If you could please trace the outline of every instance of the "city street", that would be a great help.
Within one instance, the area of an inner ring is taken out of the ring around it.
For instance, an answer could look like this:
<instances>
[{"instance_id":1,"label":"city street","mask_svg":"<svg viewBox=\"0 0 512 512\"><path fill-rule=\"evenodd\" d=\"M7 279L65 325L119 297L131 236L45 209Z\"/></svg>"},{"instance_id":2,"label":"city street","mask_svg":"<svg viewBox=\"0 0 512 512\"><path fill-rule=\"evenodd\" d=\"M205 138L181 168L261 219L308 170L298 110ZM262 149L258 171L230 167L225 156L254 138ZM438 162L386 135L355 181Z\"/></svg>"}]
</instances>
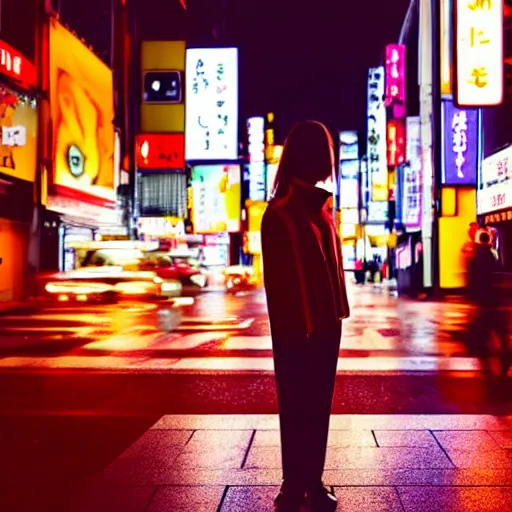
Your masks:
<instances>
[{"instance_id":1,"label":"city street","mask_svg":"<svg viewBox=\"0 0 512 512\"><path fill-rule=\"evenodd\" d=\"M0 395L1 409L13 413L21 411L89 411L113 413L276 413L277 407L272 371L271 345L263 290L232 295L216 290L195 297L194 303L171 309L165 304L134 303L111 306L56 306L32 311L20 309L0 316L0 386L10 391ZM368 284L363 287L350 286L352 317L345 322L338 366L338 385L333 407L336 413L401 412L477 412L493 410L495 404L487 400L487 388L481 374L479 361L467 355L463 342L469 307L457 302L421 302L397 298L385 288ZM40 388L51 389L51 393L39 393Z\"/></svg>"}]
</instances>

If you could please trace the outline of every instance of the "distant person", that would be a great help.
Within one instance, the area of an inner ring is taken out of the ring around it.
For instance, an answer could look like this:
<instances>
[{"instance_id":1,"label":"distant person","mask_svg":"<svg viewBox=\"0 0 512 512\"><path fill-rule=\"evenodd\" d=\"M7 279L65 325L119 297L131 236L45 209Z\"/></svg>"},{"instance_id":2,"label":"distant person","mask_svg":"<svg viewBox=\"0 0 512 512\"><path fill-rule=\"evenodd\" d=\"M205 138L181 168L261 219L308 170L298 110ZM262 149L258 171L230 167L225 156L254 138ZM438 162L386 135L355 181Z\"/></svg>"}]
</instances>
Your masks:
<instances>
[{"instance_id":1,"label":"distant person","mask_svg":"<svg viewBox=\"0 0 512 512\"><path fill-rule=\"evenodd\" d=\"M473 256L475 251L475 238L479 228L478 224L476 222L472 222L469 224L468 235L468 239L463 245L461 251L464 267L467 271L469 263Z\"/></svg>"},{"instance_id":2,"label":"distant person","mask_svg":"<svg viewBox=\"0 0 512 512\"><path fill-rule=\"evenodd\" d=\"M475 243L474 252L468 266L468 291L470 299L477 308L476 315L468 333L469 337L470 351L482 359L484 370L488 371L490 354L489 347L493 330L499 338L501 344L500 363L500 372L503 377L507 376L510 364L508 334L508 325L506 313L502 308L501 273L502 267L493 250L490 234L485 230L479 230L475 235Z\"/></svg>"},{"instance_id":3,"label":"distant person","mask_svg":"<svg viewBox=\"0 0 512 512\"><path fill-rule=\"evenodd\" d=\"M331 406L334 390L341 335L341 321L349 316L349 306L346 292L341 245L332 219L326 211L326 205L332 194L332 180L335 173L334 143L326 128L320 123L309 121L296 124L287 137L275 182L273 196L264 215L261 228L264 277L273 346L273 354L279 406L282 456L283 482L274 506L278 512L299 512L304 505L314 512L336 511L337 501L334 495L323 486L322 479L327 446Z\"/></svg>"}]
</instances>

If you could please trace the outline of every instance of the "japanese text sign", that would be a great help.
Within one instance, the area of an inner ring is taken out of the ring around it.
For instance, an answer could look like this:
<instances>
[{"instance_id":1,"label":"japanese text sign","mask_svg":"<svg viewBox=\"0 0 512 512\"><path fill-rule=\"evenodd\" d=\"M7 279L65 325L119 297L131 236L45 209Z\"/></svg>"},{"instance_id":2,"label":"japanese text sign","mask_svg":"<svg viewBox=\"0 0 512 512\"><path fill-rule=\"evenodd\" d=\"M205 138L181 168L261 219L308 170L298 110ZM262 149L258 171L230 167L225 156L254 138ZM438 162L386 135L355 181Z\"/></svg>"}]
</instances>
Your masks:
<instances>
[{"instance_id":1,"label":"japanese text sign","mask_svg":"<svg viewBox=\"0 0 512 512\"><path fill-rule=\"evenodd\" d=\"M405 162L405 130L403 122L400 120L389 120L387 127L387 158L390 166L396 166Z\"/></svg>"},{"instance_id":2,"label":"japanese text sign","mask_svg":"<svg viewBox=\"0 0 512 512\"><path fill-rule=\"evenodd\" d=\"M405 70L405 59L406 49L405 45L395 44L390 44L386 46L386 62L385 93L385 103L386 107L391 107L393 112L393 117L400 119L406 117L406 93Z\"/></svg>"},{"instance_id":3,"label":"japanese text sign","mask_svg":"<svg viewBox=\"0 0 512 512\"><path fill-rule=\"evenodd\" d=\"M482 161L481 172L477 192L477 213L482 214L507 208L512 207L511 176L512 178L512 145L505 149L486 158Z\"/></svg>"},{"instance_id":4,"label":"japanese text sign","mask_svg":"<svg viewBox=\"0 0 512 512\"><path fill-rule=\"evenodd\" d=\"M503 5L501 0L456 0L455 36L456 44L456 68L455 72L456 86L456 104L462 107L482 107L502 104L504 89L503 38Z\"/></svg>"},{"instance_id":5,"label":"japanese text sign","mask_svg":"<svg viewBox=\"0 0 512 512\"><path fill-rule=\"evenodd\" d=\"M182 169L185 167L184 150L184 134L180 133L173 133L169 134L144 134L136 136L136 157L138 169Z\"/></svg>"},{"instance_id":6,"label":"japanese text sign","mask_svg":"<svg viewBox=\"0 0 512 512\"><path fill-rule=\"evenodd\" d=\"M387 186L388 180L388 173L386 155L386 112L384 104L384 66L376 68L370 68L368 76L367 133L368 161L368 171L370 180L372 184L372 199L375 201L387 201L388 197L388 190Z\"/></svg>"},{"instance_id":7,"label":"japanese text sign","mask_svg":"<svg viewBox=\"0 0 512 512\"><path fill-rule=\"evenodd\" d=\"M238 48L195 48L187 49L186 66L186 130L185 153L186 159L194 161L205 160L237 160L238 156Z\"/></svg>"},{"instance_id":8,"label":"japanese text sign","mask_svg":"<svg viewBox=\"0 0 512 512\"><path fill-rule=\"evenodd\" d=\"M35 66L25 57L19 52L3 41L0 41L0 73L21 82L26 85L33 86L37 86L37 75Z\"/></svg>"},{"instance_id":9,"label":"japanese text sign","mask_svg":"<svg viewBox=\"0 0 512 512\"><path fill-rule=\"evenodd\" d=\"M442 169L442 185L476 185L477 160L478 132L478 114L476 110L466 110L455 107L451 101L442 101L442 118L443 126L442 149L443 160Z\"/></svg>"}]
</instances>

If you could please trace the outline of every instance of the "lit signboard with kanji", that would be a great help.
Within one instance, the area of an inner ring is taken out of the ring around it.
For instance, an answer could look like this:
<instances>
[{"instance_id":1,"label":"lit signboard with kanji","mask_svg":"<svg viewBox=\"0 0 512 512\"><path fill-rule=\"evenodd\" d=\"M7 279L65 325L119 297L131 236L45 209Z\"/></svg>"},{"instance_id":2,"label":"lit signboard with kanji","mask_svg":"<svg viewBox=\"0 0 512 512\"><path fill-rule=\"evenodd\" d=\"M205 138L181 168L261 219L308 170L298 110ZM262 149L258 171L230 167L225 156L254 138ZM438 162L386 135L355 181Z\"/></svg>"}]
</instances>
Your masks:
<instances>
[{"instance_id":1,"label":"lit signboard with kanji","mask_svg":"<svg viewBox=\"0 0 512 512\"><path fill-rule=\"evenodd\" d=\"M482 107L502 104L504 92L503 37L503 6L502 1L492 0L456 0L455 23L456 56L455 77L456 82L455 93L455 103L462 107Z\"/></svg>"}]
</instances>

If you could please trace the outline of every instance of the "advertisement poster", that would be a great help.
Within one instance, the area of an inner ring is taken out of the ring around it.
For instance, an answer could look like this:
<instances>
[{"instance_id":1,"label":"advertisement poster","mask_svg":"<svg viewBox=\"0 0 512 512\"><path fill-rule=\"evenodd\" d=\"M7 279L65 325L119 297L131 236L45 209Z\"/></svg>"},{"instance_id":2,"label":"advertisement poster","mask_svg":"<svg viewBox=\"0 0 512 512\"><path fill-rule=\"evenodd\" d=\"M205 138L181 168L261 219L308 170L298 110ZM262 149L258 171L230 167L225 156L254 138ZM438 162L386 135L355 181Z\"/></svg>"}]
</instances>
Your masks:
<instances>
[{"instance_id":1,"label":"advertisement poster","mask_svg":"<svg viewBox=\"0 0 512 512\"><path fill-rule=\"evenodd\" d=\"M27 181L33 182L35 177L37 152L37 104L35 99L23 96L1 85L0 90L0 173Z\"/></svg>"},{"instance_id":2,"label":"advertisement poster","mask_svg":"<svg viewBox=\"0 0 512 512\"><path fill-rule=\"evenodd\" d=\"M442 144L442 184L449 185L475 185L477 176L478 134L478 114L476 110L465 110L455 107L451 101L443 101L442 106L443 139Z\"/></svg>"},{"instance_id":3,"label":"advertisement poster","mask_svg":"<svg viewBox=\"0 0 512 512\"><path fill-rule=\"evenodd\" d=\"M341 179L339 182L339 186L340 208L359 208L359 179Z\"/></svg>"},{"instance_id":4,"label":"advertisement poster","mask_svg":"<svg viewBox=\"0 0 512 512\"><path fill-rule=\"evenodd\" d=\"M82 199L84 194L115 201L114 162L114 125L113 79L111 70L79 40L53 18L50 27L50 69L51 109L53 124L53 180L54 184L79 194Z\"/></svg>"},{"instance_id":5,"label":"advertisement poster","mask_svg":"<svg viewBox=\"0 0 512 512\"><path fill-rule=\"evenodd\" d=\"M204 234L226 232L240 232L241 192L240 165L206 165L193 167L191 184L192 188L192 213L195 232Z\"/></svg>"},{"instance_id":6,"label":"advertisement poster","mask_svg":"<svg viewBox=\"0 0 512 512\"><path fill-rule=\"evenodd\" d=\"M386 46L386 82L385 103L386 107L392 107L394 118L399 119L404 118L406 114L406 87L405 74L406 64L405 59L406 53L406 49L405 45L399 44L391 44Z\"/></svg>"},{"instance_id":7,"label":"advertisement poster","mask_svg":"<svg viewBox=\"0 0 512 512\"><path fill-rule=\"evenodd\" d=\"M191 161L206 160L236 160L238 156L238 48L195 48L186 50L186 95L185 99L186 121L186 145L185 149L186 159Z\"/></svg>"}]
</instances>

